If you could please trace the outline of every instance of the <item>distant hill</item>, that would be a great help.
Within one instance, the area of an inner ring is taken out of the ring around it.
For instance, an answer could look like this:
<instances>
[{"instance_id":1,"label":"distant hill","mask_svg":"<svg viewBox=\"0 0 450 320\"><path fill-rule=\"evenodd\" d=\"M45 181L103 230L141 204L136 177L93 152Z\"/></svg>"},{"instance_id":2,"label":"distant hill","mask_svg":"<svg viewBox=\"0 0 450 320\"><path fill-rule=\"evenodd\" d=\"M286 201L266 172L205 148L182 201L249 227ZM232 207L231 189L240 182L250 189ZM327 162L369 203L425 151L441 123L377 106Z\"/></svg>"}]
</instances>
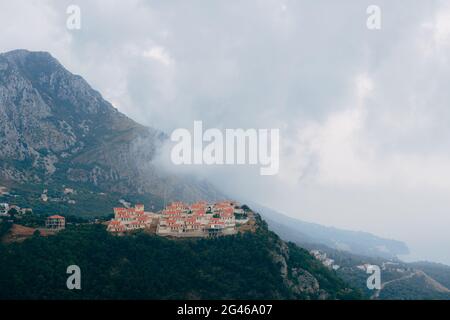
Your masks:
<instances>
[{"instance_id":1,"label":"distant hill","mask_svg":"<svg viewBox=\"0 0 450 320\"><path fill-rule=\"evenodd\" d=\"M304 246L310 249L317 249L327 253L327 256L335 261L340 267L337 271L337 275L356 288L360 289L365 295L373 299L392 300L406 300L429 299L427 300L439 299L450 300L450 267L445 265L427 262L406 263L398 259L390 259L352 254L348 252L329 248L323 245L315 245L312 244ZM366 283L368 275L362 267L366 264L370 264L379 266L381 270L381 277L382 287L381 291L368 289Z\"/></svg>"},{"instance_id":2,"label":"distant hill","mask_svg":"<svg viewBox=\"0 0 450 320\"><path fill-rule=\"evenodd\" d=\"M140 232L126 236L115 236L108 233L103 225L84 225L70 228L54 236L45 237L35 236L20 243L0 244L0 299L358 299L362 297L360 293L349 286L334 273L326 268L306 251L291 243L285 243L274 233L269 231L266 224L257 216L257 231L211 239L192 239L172 240ZM67 277L66 268L73 263L81 268L81 280L82 290L68 290L65 285Z\"/></svg>"},{"instance_id":3,"label":"distant hill","mask_svg":"<svg viewBox=\"0 0 450 320\"><path fill-rule=\"evenodd\" d=\"M361 232L345 230L332 227L326 227L318 224L301 221L301 220L289 217L272 209L261 206L251 203L252 207L258 211L268 223L271 230L275 231L280 237L287 241L291 241L300 245L315 244L320 244L328 247L361 255L377 257L392 258L398 255L409 253L407 245L400 241L382 238L366 232Z\"/></svg>"},{"instance_id":4,"label":"distant hill","mask_svg":"<svg viewBox=\"0 0 450 320\"><path fill-rule=\"evenodd\" d=\"M202 199L212 199L218 192L207 182L185 177L175 176L157 168L152 162L166 136L160 131L140 125L119 112L85 81L82 77L72 74L48 53L16 50L0 54L0 144L2 151L0 155L0 174L1 200L6 201L45 212L58 211L71 214L90 215L109 214L111 208L122 196L131 201L139 199L149 206L161 207L165 199L192 201ZM40 198L45 188L49 199L43 202ZM69 194L63 193L66 187L75 191Z\"/></svg>"},{"instance_id":5,"label":"distant hill","mask_svg":"<svg viewBox=\"0 0 450 320\"><path fill-rule=\"evenodd\" d=\"M446 287L450 289L450 266L438 263L428 262L425 261L421 262L409 263L409 265L415 268L419 269L423 271L428 275L432 277Z\"/></svg>"}]
</instances>

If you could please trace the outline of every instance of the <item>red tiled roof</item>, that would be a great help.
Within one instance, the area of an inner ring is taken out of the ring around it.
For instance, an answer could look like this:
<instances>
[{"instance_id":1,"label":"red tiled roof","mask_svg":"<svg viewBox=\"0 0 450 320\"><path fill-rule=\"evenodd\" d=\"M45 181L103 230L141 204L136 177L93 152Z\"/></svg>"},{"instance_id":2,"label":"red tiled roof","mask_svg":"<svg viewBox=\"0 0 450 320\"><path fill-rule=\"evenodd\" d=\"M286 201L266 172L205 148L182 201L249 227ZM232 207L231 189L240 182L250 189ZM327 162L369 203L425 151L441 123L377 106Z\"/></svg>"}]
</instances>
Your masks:
<instances>
[{"instance_id":1,"label":"red tiled roof","mask_svg":"<svg viewBox=\"0 0 450 320\"><path fill-rule=\"evenodd\" d=\"M62 216L58 215L51 215L53 216L49 216L48 219L66 219Z\"/></svg>"}]
</instances>

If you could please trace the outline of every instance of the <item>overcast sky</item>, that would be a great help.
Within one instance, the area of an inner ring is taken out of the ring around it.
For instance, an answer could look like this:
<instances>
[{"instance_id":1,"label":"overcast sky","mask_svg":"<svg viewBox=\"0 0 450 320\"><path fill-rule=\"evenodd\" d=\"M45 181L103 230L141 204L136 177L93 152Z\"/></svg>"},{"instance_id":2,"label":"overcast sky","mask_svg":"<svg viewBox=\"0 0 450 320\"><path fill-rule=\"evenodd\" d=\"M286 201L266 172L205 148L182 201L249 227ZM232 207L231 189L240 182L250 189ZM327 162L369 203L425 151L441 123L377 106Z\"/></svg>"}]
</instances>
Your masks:
<instances>
[{"instance_id":1,"label":"overcast sky","mask_svg":"<svg viewBox=\"0 0 450 320\"><path fill-rule=\"evenodd\" d=\"M297 0L219 1L43 1L0 1L0 52L20 48L48 51L74 73L81 75L121 111L140 123L162 129L168 133L179 127L192 128L193 120L203 120L205 127L228 128L281 128L281 161L279 175L261 178L258 169L237 168L199 170L228 193L251 199L303 220L349 229L369 231L378 235L405 241L413 251L412 258L450 262L450 6L448 1L371 1ZM66 26L68 4L77 4L81 9L81 30L68 30ZM381 7L381 30L368 30L366 9L371 3Z\"/></svg>"}]
</instances>

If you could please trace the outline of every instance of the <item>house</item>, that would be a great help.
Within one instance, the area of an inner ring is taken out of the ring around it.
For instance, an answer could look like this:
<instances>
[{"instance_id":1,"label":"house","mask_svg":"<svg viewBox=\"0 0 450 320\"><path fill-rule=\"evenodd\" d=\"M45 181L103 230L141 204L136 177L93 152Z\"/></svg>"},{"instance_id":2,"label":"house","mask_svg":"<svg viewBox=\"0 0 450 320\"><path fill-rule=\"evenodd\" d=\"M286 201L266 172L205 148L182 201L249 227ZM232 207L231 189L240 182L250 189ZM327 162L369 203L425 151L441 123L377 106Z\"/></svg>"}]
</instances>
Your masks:
<instances>
[{"instance_id":1,"label":"house","mask_svg":"<svg viewBox=\"0 0 450 320\"><path fill-rule=\"evenodd\" d=\"M190 205L182 202L174 202L165 207L161 212L161 216L157 228L156 233L160 235L167 235L181 237L214 237L220 235L228 235L236 233L236 223L234 213L234 209L235 203L230 201L218 202L214 204L209 204L203 200Z\"/></svg>"},{"instance_id":2,"label":"house","mask_svg":"<svg viewBox=\"0 0 450 320\"><path fill-rule=\"evenodd\" d=\"M0 186L0 195L3 195L8 194L7 189L6 187Z\"/></svg>"},{"instance_id":3,"label":"house","mask_svg":"<svg viewBox=\"0 0 450 320\"><path fill-rule=\"evenodd\" d=\"M334 263L335 261L334 259L328 258L326 253L319 250L311 250L310 253L312 255L318 260L325 266L334 270L336 270L340 268L340 266Z\"/></svg>"},{"instance_id":4,"label":"house","mask_svg":"<svg viewBox=\"0 0 450 320\"><path fill-rule=\"evenodd\" d=\"M152 222L155 217L155 214L150 212L145 212L144 204L136 204L134 208L127 208L122 207L114 208L114 219L111 220L108 225L107 230L111 232L122 232L136 230L140 229L144 229L150 226Z\"/></svg>"},{"instance_id":5,"label":"house","mask_svg":"<svg viewBox=\"0 0 450 320\"><path fill-rule=\"evenodd\" d=\"M138 214L143 214L144 212L144 204L136 204L135 207L135 212Z\"/></svg>"},{"instance_id":6,"label":"house","mask_svg":"<svg viewBox=\"0 0 450 320\"><path fill-rule=\"evenodd\" d=\"M155 232L159 235L182 237L214 237L220 235L229 235L237 233L234 211L236 203L231 201L224 201L213 204L202 201L196 202L190 205L180 201L171 203L158 213L145 212L143 204L136 204L134 208L126 207L118 208L114 208L114 217L108 224L107 230L111 232L123 232L141 229L146 229L151 230L156 226Z\"/></svg>"},{"instance_id":7,"label":"house","mask_svg":"<svg viewBox=\"0 0 450 320\"><path fill-rule=\"evenodd\" d=\"M51 215L53 216L49 216L46 220L46 227L47 229L60 230L65 229L65 218L59 215Z\"/></svg>"},{"instance_id":8,"label":"house","mask_svg":"<svg viewBox=\"0 0 450 320\"><path fill-rule=\"evenodd\" d=\"M113 220L108 225L108 231L113 232L122 232L126 231L125 228L126 227L119 222L121 221Z\"/></svg>"},{"instance_id":9,"label":"house","mask_svg":"<svg viewBox=\"0 0 450 320\"><path fill-rule=\"evenodd\" d=\"M73 194L75 193L74 189L70 188L66 188L68 187L64 188L63 193L66 195Z\"/></svg>"}]
</instances>

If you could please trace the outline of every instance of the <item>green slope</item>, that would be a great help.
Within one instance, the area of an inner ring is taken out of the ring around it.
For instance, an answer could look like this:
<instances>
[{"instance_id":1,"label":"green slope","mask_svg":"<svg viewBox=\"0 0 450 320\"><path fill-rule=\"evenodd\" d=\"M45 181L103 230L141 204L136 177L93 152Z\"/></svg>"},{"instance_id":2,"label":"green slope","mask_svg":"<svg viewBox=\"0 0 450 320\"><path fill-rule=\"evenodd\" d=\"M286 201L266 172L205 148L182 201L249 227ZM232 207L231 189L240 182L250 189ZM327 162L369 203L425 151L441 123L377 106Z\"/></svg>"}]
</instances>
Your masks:
<instances>
[{"instance_id":1,"label":"green slope","mask_svg":"<svg viewBox=\"0 0 450 320\"><path fill-rule=\"evenodd\" d=\"M357 291L351 289L331 271L325 268L306 251L293 244L287 244L279 239L277 235L269 231L265 223L258 217L258 227L256 232L212 239L190 240L171 240L152 235L141 233L120 237L109 234L102 225L84 225L67 229L55 236L47 237L35 236L23 242L0 246L0 299L275 299L353 299L361 297ZM66 287L66 267L73 264L80 266L82 290L69 291Z\"/></svg>"}]
</instances>

